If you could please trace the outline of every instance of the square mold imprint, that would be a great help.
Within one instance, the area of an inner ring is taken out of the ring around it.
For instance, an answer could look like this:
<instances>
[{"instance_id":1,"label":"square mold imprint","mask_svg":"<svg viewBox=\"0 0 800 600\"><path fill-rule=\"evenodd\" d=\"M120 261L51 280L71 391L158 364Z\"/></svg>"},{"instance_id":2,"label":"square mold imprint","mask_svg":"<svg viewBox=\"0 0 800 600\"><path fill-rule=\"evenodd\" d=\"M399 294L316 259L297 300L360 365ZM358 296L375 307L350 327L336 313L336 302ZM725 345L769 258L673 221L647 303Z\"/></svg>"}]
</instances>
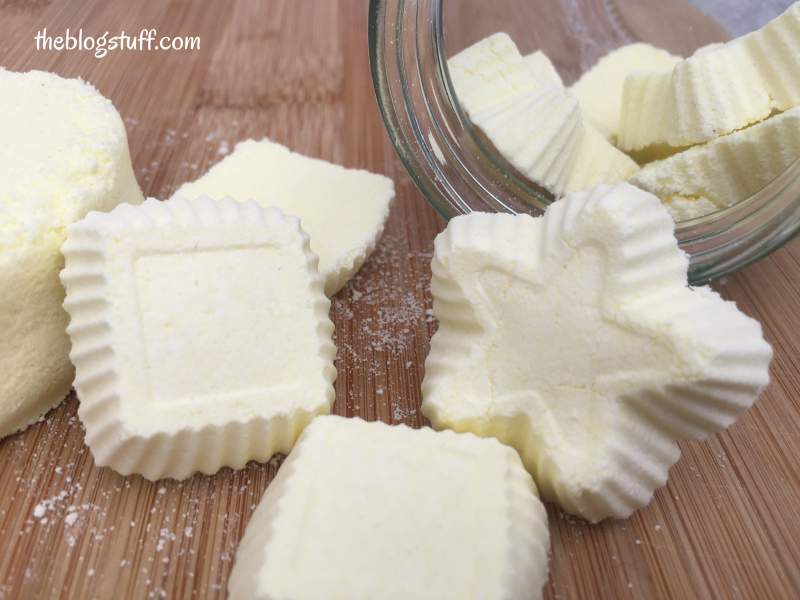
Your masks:
<instances>
[{"instance_id":1,"label":"square mold imprint","mask_svg":"<svg viewBox=\"0 0 800 600\"><path fill-rule=\"evenodd\" d=\"M308 427L268 488L249 522L238 549L228 585L229 600L291 599L404 600L483 598L539 598L547 577L549 538L545 508L537 497L535 484L513 449L490 439L452 432L435 432L429 428L416 429L336 416L319 417Z\"/></svg>"},{"instance_id":2,"label":"square mold imprint","mask_svg":"<svg viewBox=\"0 0 800 600\"><path fill-rule=\"evenodd\" d=\"M76 387L80 400L79 415L86 428L86 439L98 465L110 466L122 474L139 473L150 479L165 477L184 478L196 471L210 474L225 466L240 468L250 459L264 461L277 452L288 452L301 431L314 415L329 412L334 398L333 328L316 261L297 219L250 202L174 199L164 203L151 199L139 206L122 205L109 213L93 213L70 227L63 251L66 263L61 278L66 290L65 308L70 315L71 358L76 367Z\"/></svg>"}]
</instances>

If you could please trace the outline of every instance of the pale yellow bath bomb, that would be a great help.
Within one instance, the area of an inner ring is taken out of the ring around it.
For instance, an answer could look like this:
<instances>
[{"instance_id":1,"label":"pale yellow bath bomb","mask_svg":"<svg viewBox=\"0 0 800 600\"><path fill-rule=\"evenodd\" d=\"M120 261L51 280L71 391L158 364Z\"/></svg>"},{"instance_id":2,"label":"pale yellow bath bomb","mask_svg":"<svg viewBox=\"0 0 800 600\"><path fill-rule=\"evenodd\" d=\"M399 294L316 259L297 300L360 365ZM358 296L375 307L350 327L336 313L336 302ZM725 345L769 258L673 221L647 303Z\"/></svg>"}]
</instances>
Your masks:
<instances>
[{"instance_id":1,"label":"pale yellow bath bomb","mask_svg":"<svg viewBox=\"0 0 800 600\"><path fill-rule=\"evenodd\" d=\"M86 82L37 71L19 73L0 69L0 188L0 360L0 437L24 428L61 401L70 390L74 373L68 357L67 316L62 307L64 292L57 276L64 263L59 249L65 237L65 227L92 210L107 210L121 202L141 203L142 194L133 174L124 124L112 103Z\"/></svg>"},{"instance_id":2,"label":"pale yellow bath bomb","mask_svg":"<svg viewBox=\"0 0 800 600\"><path fill-rule=\"evenodd\" d=\"M577 96L584 115L592 125L596 128L610 141L615 141L619 131L624 82L628 75L635 71L669 69L682 59L666 51L648 44L639 42L623 46L604 56L573 85L572 90Z\"/></svg>"}]
</instances>

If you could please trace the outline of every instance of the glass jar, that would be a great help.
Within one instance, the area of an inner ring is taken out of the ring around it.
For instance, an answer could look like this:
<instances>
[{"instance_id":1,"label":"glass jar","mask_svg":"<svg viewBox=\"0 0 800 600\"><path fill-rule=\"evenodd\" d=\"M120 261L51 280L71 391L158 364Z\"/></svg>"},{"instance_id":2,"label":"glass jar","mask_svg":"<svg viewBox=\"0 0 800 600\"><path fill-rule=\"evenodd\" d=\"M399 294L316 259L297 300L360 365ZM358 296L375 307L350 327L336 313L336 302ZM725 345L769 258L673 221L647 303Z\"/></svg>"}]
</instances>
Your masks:
<instances>
[{"instance_id":1,"label":"glass jar","mask_svg":"<svg viewBox=\"0 0 800 600\"><path fill-rule=\"evenodd\" d=\"M370 0L369 45L372 76L379 104L389 135L409 173L427 201L446 219L472 211L540 214L555 197L517 174L482 137L459 106L447 68L447 57L479 38L471 39L455 48L445 48L446 34L443 0ZM778 248L795 234L800 226L800 165L800 160L758 193L726 209L676 224L676 235L681 246L691 257L689 279L692 284L700 284L742 268ZM611 23L617 21L611 1L591 2L594 11L601 5ZM495 15L503 12L503 2L480 3ZM469 10L470 2L447 4L449 10ZM504 16L510 25L495 30L518 29L521 25ZM581 0L561 0L580 8ZM564 31L566 40L577 33Z\"/></svg>"}]
</instances>

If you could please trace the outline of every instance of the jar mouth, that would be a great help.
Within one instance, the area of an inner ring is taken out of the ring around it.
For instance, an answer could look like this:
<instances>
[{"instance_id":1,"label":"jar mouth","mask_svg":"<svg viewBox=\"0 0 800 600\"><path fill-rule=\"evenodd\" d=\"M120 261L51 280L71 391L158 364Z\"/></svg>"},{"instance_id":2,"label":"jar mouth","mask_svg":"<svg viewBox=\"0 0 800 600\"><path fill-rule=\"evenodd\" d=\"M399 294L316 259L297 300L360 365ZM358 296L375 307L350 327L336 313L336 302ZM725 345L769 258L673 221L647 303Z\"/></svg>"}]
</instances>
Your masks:
<instances>
[{"instance_id":1,"label":"jar mouth","mask_svg":"<svg viewBox=\"0 0 800 600\"><path fill-rule=\"evenodd\" d=\"M445 49L442 0L370 0L369 25L370 62L376 95L387 130L404 165L427 201L446 219L473 211L541 214L557 197L525 178L503 159L481 132L471 123L458 102L448 69ZM689 282L701 284L744 267L781 246L800 229L800 164L798 160L759 192L727 208L697 218L676 222L676 236L681 247L690 257Z\"/></svg>"}]
</instances>

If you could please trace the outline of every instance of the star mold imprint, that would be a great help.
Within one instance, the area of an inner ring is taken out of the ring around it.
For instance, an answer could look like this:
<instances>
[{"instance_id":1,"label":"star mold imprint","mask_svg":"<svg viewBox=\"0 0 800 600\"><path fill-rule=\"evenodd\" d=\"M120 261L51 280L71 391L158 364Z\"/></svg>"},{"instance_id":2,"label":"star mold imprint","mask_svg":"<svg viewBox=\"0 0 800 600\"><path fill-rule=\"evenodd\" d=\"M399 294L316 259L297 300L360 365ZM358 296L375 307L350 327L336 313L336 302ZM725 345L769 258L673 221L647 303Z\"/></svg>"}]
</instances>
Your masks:
<instances>
[{"instance_id":1,"label":"star mold imprint","mask_svg":"<svg viewBox=\"0 0 800 600\"><path fill-rule=\"evenodd\" d=\"M475 213L453 219L436 241L432 269L433 311L441 324L431 343L423 386L423 412L435 427L493 436L517 449L545 498L559 503L565 510L593 521L625 517L649 502L655 489L665 484L669 467L680 457L675 440L701 438L730 425L753 401L767 383L771 349L763 339L760 325L709 289L687 287L688 257L677 247L672 219L655 196L622 183L572 195L551 205L543 217Z\"/></svg>"}]
</instances>

